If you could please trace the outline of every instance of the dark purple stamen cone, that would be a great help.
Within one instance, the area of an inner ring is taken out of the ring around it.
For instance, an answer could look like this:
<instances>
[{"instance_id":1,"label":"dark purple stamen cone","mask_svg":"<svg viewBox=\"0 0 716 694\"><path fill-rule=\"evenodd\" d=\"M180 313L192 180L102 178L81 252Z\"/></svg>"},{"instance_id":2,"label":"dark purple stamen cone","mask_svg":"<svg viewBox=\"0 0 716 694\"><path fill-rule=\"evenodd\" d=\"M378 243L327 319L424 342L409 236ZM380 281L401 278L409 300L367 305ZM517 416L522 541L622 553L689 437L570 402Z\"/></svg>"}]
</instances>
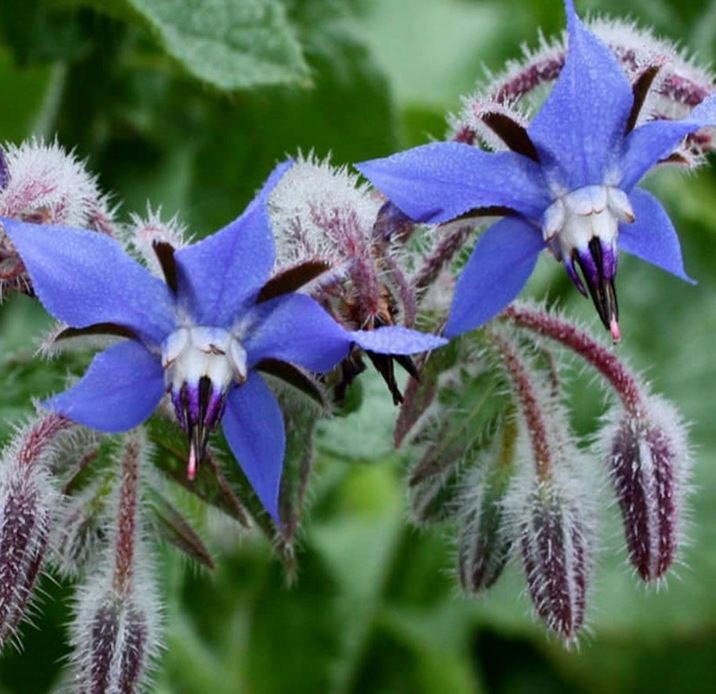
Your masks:
<instances>
[{"instance_id":1,"label":"dark purple stamen cone","mask_svg":"<svg viewBox=\"0 0 716 694\"><path fill-rule=\"evenodd\" d=\"M677 468L678 462L677 447L662 427L638 418L627 417L622 422L612 440L609 462L611 478L621 510L630 562L644 581L654 581L663 576L674 560L678 542L679 498L681 487Z\"/></svg>"},{"instance_id":2,"label":"dark purple stamen cone","mask_svg":"<svg viewBox=\"0 0 716 694\"><path fill-rule=\"evenodd\" d=\"M575 507L570 505L552 488L550 482L542 482L529 498L529 502L519 526L520 537L519 542L530 594L536 611L548 626L568 642L573 640L584 622L589 567L587 542L584 526Z\"/></svg>"}]
</instances>

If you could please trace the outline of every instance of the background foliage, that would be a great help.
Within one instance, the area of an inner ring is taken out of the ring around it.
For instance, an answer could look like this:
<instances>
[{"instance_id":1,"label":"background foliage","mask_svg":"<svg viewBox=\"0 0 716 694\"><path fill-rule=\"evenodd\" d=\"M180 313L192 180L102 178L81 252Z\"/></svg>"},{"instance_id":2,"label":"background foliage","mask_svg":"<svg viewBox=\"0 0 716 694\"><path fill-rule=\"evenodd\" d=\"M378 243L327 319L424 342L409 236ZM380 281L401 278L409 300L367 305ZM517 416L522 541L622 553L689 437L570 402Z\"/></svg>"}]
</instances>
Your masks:
<instances>
[{"instance_id":1,"label":"background foliage","mask_svg":"<svg viewBox=\"0 0 716 694\"><path fill-rule=\"evenodd\" d=\"M298 582L288 590L280 567L262 537L238 536L209 517L206 528L221 559L212 573L192 569L168 549L163 555L162 591L166 598L166 646L156 678L156 692L570 692L707 691L716 654L716 432L716 366L713 344L716 333L716 173L705 169L688 180L668 172L653 178L681 233L688 270L701 282L694 289L646 265L624 260L619 283L625 339L619 350L691 419L696 466L691 543L667 591L645 591L628 575L613 507L603 512L609 540L602 552L591 611L592 631L577 652L566 652L532 621L516 568L483 601L469 602L456 595L451 544L440 532L417 532L405 523L403 470L410 452L392 450L390 400L370 379L363 382L366 405L356 415L324 424L319 433L318 474L311 489L312 509L301 544ZM122 203L121 216L144 211L148 201L169 216L177 212L197 236L228 222L244 205L277 159L309 148L342 164L382 155L444 135L444 112L455 109L485 65L495 71L526 42L535 44L538 25L549 35L563 27L561 3L517 0L4 0L0 5L0 96L3 140L17 141L34 134L74 147ZM41 366L30 364L34 338L47 320L33 302L16 296L0 310L0 435L5 439L32 399L60 387ZM25 627L24 653L5 653L0 661L0 692L46 692L58 685L68 611L67 586L46 581L39 630ZM705 64L716 58L716 1L633 0L627 9L634 18L696 51ZM592 321L592 306L579 298L555 263L545 263L530 286ZM603 408L586 376L575 374L572 389L578 412L577 430L590 432ZM578 2L578 9L624 15L623 2Z\"/></svg>"}]
</instances>

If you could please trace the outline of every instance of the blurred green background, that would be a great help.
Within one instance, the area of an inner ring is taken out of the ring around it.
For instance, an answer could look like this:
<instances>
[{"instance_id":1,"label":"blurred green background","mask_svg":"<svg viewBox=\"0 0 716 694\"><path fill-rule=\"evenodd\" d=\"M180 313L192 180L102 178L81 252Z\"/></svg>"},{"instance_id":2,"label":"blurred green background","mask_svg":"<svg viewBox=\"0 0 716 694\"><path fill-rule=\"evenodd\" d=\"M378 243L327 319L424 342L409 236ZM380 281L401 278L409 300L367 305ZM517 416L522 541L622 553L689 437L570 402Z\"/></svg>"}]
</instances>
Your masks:
<instances>
[{"instance_id":1,"label":"blurred green background","mask_svg":"<svg viewBox=\"0 0 716 694\"><path fill-rule=\"evenodd\" d=\"M519 569L513 566L493 592L477 602L460 598L452 572L453 548L446 532L412 530L406 522L402 473L410 452L391 450L390 400L370 379L364 384L369 405L349 419L327 423L320 431L318 471L311 494L312 507L300 545L298 582L289 590L264 538L238 535L210 517L206 531L220 558L214 573L194 570L168 548L162 553L161 591L165 598L166 640L152 690L165 693L302 692L716 692L716 252L716 172L706 169L687 177L665 171L648 183L663 198L681 234L687 268L700 284L693 288L644 264L624 259L619 282L624 338L618 350L690 419L695 467L691 541L665 591L640 588L627 566L614 506L603 493L603 544L589 611L590 633L569 653L532 620ZM17 142L33 134L58 140L82 156L121 206L120 217L145 210L148 201L169 216L177 212L199 236L233 219L278 158L312 149L338 163L359 161L444 136L444 113L455 110L484 68L498 71L523 43L536 44L539 26L548 36L563 28L563 10L559 0L93 0L2 0L0 7L0 95L3 140ZM33 627L24 628L24 652L6 652L0 660L0 692L48 692L59 685L71 588L45 579L45 595ZM4 439L33 396L43 395L59 384L18 367L15 355L27 351L45 319L38 307L16 296L0 309L0 426ZM708 0L577 1L578 10L630 16L694 51L705 64L716 59L716 2ZM578 297L555 263L545 261L529 288L558 300L572 312L594 323L592 305ZM592 432L605 403L589 374L575 377L571 391L576 429Z\"/></svg>"}]
</instances>

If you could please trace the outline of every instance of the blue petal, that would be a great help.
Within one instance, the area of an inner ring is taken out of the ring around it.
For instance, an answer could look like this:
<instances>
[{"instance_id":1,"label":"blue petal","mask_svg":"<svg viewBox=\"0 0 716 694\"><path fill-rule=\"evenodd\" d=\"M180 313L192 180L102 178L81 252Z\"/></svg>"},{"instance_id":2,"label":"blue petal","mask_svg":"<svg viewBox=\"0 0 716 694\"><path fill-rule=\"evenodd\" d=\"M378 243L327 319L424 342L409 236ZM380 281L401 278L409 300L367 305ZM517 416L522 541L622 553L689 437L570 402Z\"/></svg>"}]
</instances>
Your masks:
<instances>
[{"instance_id":1,"label":"blue petal","mask_svg":"<svg viewBox=\"0 0 716 694\"><path fill-rule=\"evenodd\" d=\"M159 344L174 327L174 300L165 283L151 275L148 270L128 256L117 241L97 232L44 225L30 224L2 217L3 227L17 249L30 275L34 289L46 310L59 319L74 327L84 327L97 323L111 322L133 329L147 342Z\"/></svg>"},{"instance_id":2,"label":"blue petal","mask_svg":"<svg viewBox=\"0 0 716 694\"><path fill-rule=\"evenodd\" d=\"M620 224L618 244L622 250L671 273L688 282L695 284L694 280L685 273L679 239L672 223L663 207L657 199L646 191L636 188L629 195L636 219L632 224Z\"/></svg>"},{"instance_id":3,"label":"blue petal","mask_svg":"<svg viewBox=\"0 0 716 694\"><path fill-rule=\"evenodd\" d=\"M382 192L403 212L416 221L427 223L443 223L478 207L503 206L537 219L549 202L539 166L526 157L512 152L488 153L462 143L449 142L424 145L386 158L363 162L356 167L374 186Z\"/></svg>"},{"instance_id":4,"label":"blue petal","mask_svg":"<svg viewBox=\"0 0 716 694\"><path fill-rule=\"evenodd\" d=\"M268 278L274 262L274 247L267 204L269 196L283 174L293 164L288 160L275 168L260 191L241 216L222 229L197 243L178 250L175 255L178 271L180 300L185 306L196 323L221 327L228 327L253 299Z\"/></svg>"},{"instance_id":5,"label":"blue petal","mask_svg":"<svg viewBox=\"0 0 716 694\"><path fill-rule=\"evenodd\" d=\"M165 391L163 372L159 358L135 341L127 340L96 355L83 378L70 389L45 401L45 406L80 424L108 433L123 432L136 426L148 418L157 406Z\"/></svg>"},{"instance_id":6,"label":"blue petal","mask_svg":"<svg viewBox=\"0 0 716 694\"><path fill-rule=\"evenodd\" d=\"M625 142L624 152L619 170L621 176L619 186L627 192L657 163L672 154L685 136L702 128L716 124L716 95L711 95L692 111L687 119L676 121L659 120L646 123L632 131Z\"/></svg>"},{"instance_id":7,"label":"blue petal","mask_svg":"<svg viewBox=\"0 0 716 694\"><path fill-rule=\"evenodd\" d=\"M570 189L602 183L605 173L619 153L633 103L632 88L617 60L607 46L587 29L576 15L572 1L566 0L568 27L568 47L565 64L548 98L529 126L528 133L539 152L541 161L550 173L549 177Z\"/></svg>"},{"instance_id":8,"label":"blue petal","mask_svg":"<svg viewBox=\"0 0 716 694\"><path fill-rule=\"evenodd\" d=\"M232 389L228 395L223 420L223 431L233 453L261 502L275 522L279 525L278 503L285 448L285 433L282 413L276 398L257 372L250 372L248 379L245 383Z\"/></svg>"},{"instance_id":9,"label":"blue petal","mask_svg":"<svg viewBox=\"0 0 716 694\"><path fill-rule=\"evenodd\" d=\"M538 254L545 246L540 232L520 218L508 217L488 228L480 238L458 280L445 334L452 338L478 327L501 312L519 293L534 269Z\"/></svg>"},{"instance_id":10,"label":"blue petal","mask_svg":"<svg viewBox=\"0 0 716 694\"><path fill-rule=\"evenodd\" d=\"M352 339L351 334L340 326L326 311L309 296L298 294L289 294L256 306L246 317L245 326L238 325L239 334L244 334L242 344L247 353L249 367L266 358L278 359L296 364L313 371L321 372L330 369L347 355Z\"/></svg>"},{"instance_id":11,"label":"blue petal","mask_svg":"<svg viewBox=\"0 0 716 694\"><path fill-rule=\"evenodd\" d=\"M424 333L398 326L389 326L369 331L352 331L351 336L352 340L362 349L382 354L413 354L428 351L447 344L446 339L430 334Z\"/></svg>"}]
</instances>

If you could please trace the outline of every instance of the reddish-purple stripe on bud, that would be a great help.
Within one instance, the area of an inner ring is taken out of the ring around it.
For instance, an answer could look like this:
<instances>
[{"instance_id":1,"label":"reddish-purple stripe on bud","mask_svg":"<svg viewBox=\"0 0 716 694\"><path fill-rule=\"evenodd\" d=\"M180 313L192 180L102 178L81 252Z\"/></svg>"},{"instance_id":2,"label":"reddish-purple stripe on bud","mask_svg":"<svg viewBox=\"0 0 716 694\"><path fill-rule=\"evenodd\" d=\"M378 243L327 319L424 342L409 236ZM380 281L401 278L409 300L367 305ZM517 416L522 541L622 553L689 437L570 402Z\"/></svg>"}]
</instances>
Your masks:
<instances>
[{"instance_id":1,"label":"reddish-purple stripe on bud","mask_svg":"<svg viewBox=\"0 0 716 694\"><path fill-rule=\"evenodd\" d=\"M629 557L630 561L644 581L652 581L662 577L672 564L677 550L679 526L679 511L682 482L680 473L679 446L659 424L632 417L624 417L612 439L609 457L609 471L622 514Z\"/></svg>"},{"instance_id":2,"label":"reddish-purple stripe on bud","mask_svg":"<svg viewBox=\"0 0 716 694\"><path fill-rule=\"evenodd\" d=\"M128 602L117 595L108 595L103 603L98 606L93 615L84 636L87 646L87 653L75 677L78 689L81 694L131 693L137 691L142 680L148 643L149 631L146 615L132 603Z\"/></svg>"},{"instance_id":3,"label":"reddish-purple stripe on bud","mask_svg":"<svg viewBox=\"0 0 716 694\"><path fill-rule=\"evenodd\" d=\"M49 449L59 433L71 426L70 422L59 415L51 414L43 417L21 431L5 451L3 478L0 487L0 645L4 644L15 631L25 612L42 565L47 547L52 515L56 504L57 496L49 478L47 467Z\"/></svg>"},{"instance_id":4,"label":"reddish-purple stripe on bud","mask_svg":"<svg viewBox=\"0 0 716 694\"><path fill-rule=\"evenodd\" d=\"M528 502L519 525L519 543L531 598L537 613L549 627L567 641L573 640L584 622L589 566L589 552L585 526L575 505L562 498L549 482L541 482L528 498Z\"/></svg>"},{"instance_id":5,"label":"reddish-purple stripe on bud","mask_svg":"<svg viewBox=\"0 0 716 694\"><path fill-rule=\"evenodd\" d=\"M107 549L99 567L78 590L76 617L72 628L77 689L84 694L122 693L129 694L139 691L149 660L157 648L156 635L159 607L151 577L151 560L146 554L142 541L140 472L144 441L136 431L127 436L122 454L121 470L116 497L115 523Z\"/></svg>"},{"instance_id":6,"label":"reddish-purple stripe on bud","mask_svg":"<svg viewBox=\"0 0 716 694\"><path fill-rule=\"evenodd\" d=\"M1 147L0 150L0 190L3 190L7 188L10 179L10 175L6 155L4 151Z\"/></svg>"}]
</instances>

